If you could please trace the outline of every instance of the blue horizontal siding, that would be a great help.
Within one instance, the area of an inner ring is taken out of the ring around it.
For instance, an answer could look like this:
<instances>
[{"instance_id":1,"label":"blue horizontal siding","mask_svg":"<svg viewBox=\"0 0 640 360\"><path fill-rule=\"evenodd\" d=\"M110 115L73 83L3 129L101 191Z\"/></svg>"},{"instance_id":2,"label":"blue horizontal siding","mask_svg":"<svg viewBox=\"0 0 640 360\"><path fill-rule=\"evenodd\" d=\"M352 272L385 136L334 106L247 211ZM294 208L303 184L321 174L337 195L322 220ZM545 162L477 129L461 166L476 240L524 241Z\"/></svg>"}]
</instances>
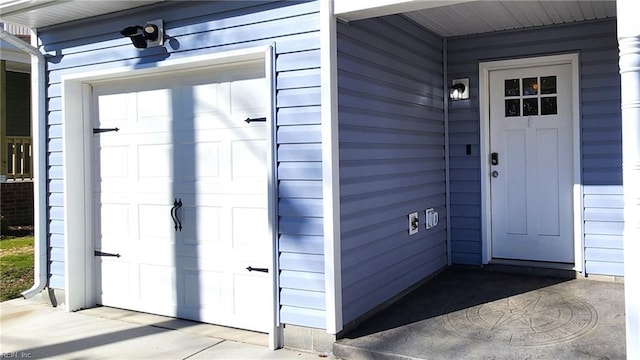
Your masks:
<instances>
[{"instance_id":1,"label":"blue horizontal siding","mask_svg":"<svg viewBox=\"0 0 640 360\"><path fill-rule=\"evenodd\" d=\"M283 126L286 125L297 125L316 124L320 124L320 106L309 106L307 107L279 108L278 111L278 117L279 125Z\"/></svg>"},{"instance_id":2,"label":"blue horizontal siding","mask_svg":"<svg viewBox=\"0 0 640 360\"><path fill-rule=\"evenodd\" d=\"M281 304L284 308L292 305L305 304L307 308L311 309L320 310L325 310L326 301L325 300L324 293L320 292L316 292L304 291L288 289L283 289L281 292Z\"/></svg>"},{"instance_id":3,"label":"blue horizontal siding","mask_svg":"<svg viewBox=\"0 0 640 360\"><path fill-rule=\"evenodd\" d=\"M481 232L476 228L480 217L480 202L479 173L481 157L479 153L478 63L484 61L578 51L580 55L580 108L582 181L584 186L584 204L585 268L587 273L621 275L621 258L606 255L619 250L622 225L622 197L620 87L615 19L603 20L515 31L499 32L448 39L448 78L470 78L470 97L468 101L450 102L449 118L451 195L452 254L454 263L481 264ZM466 154L466 145L471 145L471 155Z\"/></svg>"},{"instance_id":4,"label":"blue horizontal siding","mask_svg":"<svg viewBox=\"0 0 640 360\"><path fill-rule=\"evenodd\" d=\"M348 323L420 280L446 265L446 234L444 132L442 54L442 40L403 17L398 15L338 24L338 87L342 279L343 322ZM427 230L422 226L417 236L408 236L407 214L416 211L420 212L420 222L424 224L424 210L431 207L440 212L440 223L435 229Z\"/></svg>"},{"instance_id":5,"label":"blue horizontal siding","mask_svg":"<svg viewBox=\"0 0 640 360\"><path fill-rule=\"evenodd\" d=\"M322 198L322 184L316 181L295 181L280 181L278 189L279 189L279 194L281 198Z\"/></svg>"},{"instance_id":6,"label":"blue horizontal siding","mask_svg":"<svg viewBox=\"0 0 640 360\"><path fill-rule=\"evenodd\" d=\"M59 240L64 237L63 167L62 98L61 78L66 75L123 66L150 67L166 59L173 60L259 46L275 45L277 150L279 222L279 242L283 297L282 319L284 323L324 328L324 307L317 305L324 296L324 265L322 239L322 184L320 112L320 70L319 3L315 1L224 1L220 2L190 2L158 4L42 29L39 34L45 50L49 53L48 72L48 180L49 231L51 238L51 287L64 288L64 242ZM119 34L119 30L132 24L145 22L151 18L163 18L165 34L169 37L163 48L153 48L140 51L131 46L130 41Z\"/></svg>"}]
</instances>

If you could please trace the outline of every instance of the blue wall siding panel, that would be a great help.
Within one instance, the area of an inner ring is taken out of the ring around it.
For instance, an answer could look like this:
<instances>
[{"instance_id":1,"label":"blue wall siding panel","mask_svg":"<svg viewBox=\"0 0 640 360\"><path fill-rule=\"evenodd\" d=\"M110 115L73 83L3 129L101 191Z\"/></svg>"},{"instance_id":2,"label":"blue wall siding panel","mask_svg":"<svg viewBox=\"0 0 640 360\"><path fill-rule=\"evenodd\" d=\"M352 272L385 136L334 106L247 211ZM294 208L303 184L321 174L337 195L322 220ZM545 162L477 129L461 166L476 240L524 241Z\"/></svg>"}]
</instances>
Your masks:
<instances>
[{"instance_id":1,"label":"blue wall siding panel","mask_svg":"<svg viewBox=\"0 0 640 360\"><path fill-rule=\"evenodd\" d=\"M48 182L49 230L51 241L51 287L64 288L64 219L62 151L62 91L60 79L65 75L122 66L151 67L158 62L259 46L275 45L276 52L277 154L279 202L279 241L282 275L282 322L303 326L324 327L324 292L324 266L322 236L322 190L320 118L320 70L319 3L315 1L223 1L219 2L191 2L159 4L43 29L39 32L46 51L51 55L48 64ZM119 34L119 30L134 23L143 23L151 18L164 19L165 34L170 37L163 48L153 48L140 51L131 46L130 41Z\"/></svg>"},{"instance_id":2,"label":"blue wall siding panel","mask_svg":"<svg viewBox=\"0 0 640 360\"><path fill-rule=\"evenodd\" d=\"M442 40L402 16L397 15L338 24L338 81L340 181L343 321L348 323L446 265L446 234L444 134ZM434 207L440 214L440 225L428 231L424 227L424 209ZM418 210L422 226L417 235L408 236L407 214Z\"/></svg>"},{"instance_id":3,"label":"blue wall siding panel","mask_svg":"<svg viewBox=\"0 0 640 360\"><path fill-rule=\"evenodd\" d=\"M478 66L480 62L485 61L559 53L580 52L580 109L582 178L584 187L584 217L586 273L621 275L621 258L609 256L610 251L619 251L622 220L622 199L620 85L615 19L597 21L516 31L500 32L448 39L448 78L470 78L470 101L451 102L449 118L450 137L452 254L454 263L480 264L481 260L481 243L480 232L475 228L480 218L480 199L479 178L480 158L478 153L479 135ZM466 144L473 146L471 156L464 152Z\"/></svg>"}]
</instances>

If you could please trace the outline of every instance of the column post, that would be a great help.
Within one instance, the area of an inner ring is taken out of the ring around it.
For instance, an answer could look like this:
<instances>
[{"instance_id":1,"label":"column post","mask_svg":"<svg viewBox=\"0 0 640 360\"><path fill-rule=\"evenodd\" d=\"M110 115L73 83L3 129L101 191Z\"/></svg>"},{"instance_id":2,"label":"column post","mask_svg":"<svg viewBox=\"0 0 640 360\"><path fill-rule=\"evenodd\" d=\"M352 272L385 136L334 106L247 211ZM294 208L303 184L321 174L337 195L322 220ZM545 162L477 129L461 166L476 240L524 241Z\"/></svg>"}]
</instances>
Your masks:
<instances>
[{"instance_id":1,"label":"column post","mask_svg":"<svg viewBox=\"0 0 640 360\"><path fill-rule=\"evenodd\" d=\"M640 195L640 27L637 23L637 15L640 11L640 3L636 0L617 0L617 13L618 41L620 53L619 58L621 81L622 136L623 158L624 228L623 236L624 256L626 336L627 359L640 359L640 261Z\"/></svg>"}]
</instances>

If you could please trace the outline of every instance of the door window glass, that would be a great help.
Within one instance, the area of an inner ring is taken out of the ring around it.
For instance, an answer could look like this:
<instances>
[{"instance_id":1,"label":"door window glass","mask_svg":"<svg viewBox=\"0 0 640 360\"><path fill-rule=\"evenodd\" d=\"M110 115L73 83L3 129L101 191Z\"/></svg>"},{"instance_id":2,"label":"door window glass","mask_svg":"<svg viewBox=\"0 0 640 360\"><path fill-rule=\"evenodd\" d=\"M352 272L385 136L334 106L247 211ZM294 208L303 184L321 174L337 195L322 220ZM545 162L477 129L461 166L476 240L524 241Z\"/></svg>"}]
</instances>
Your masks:
<instances>
[{"instance_id":1,"label":"door window glass","mask_svg":"<svg viewBox=\"0 0 640 360\"><path fill-rule=\"evenodd\" d=\"M557 113L557 99L554 95L553 97L545 97L541 98L541 115L556 115Z\"/></svg>"},{"instance_id":2,"label":"door window glass","mask_svg":"<svg viewBox=\"0 0 640 360\"><path fill-rule=\"evenodd\" d=\"M505 97L516 96L520 96L520 80L518 79L508 79L506 80L505 81Z\"/></svg>"},{"instance_id":3,"label":"door window glass","mask_svg":"<svg viewBox=\"0 0 640 360\"><path fill-rule=\"evenodd\" d=\"M523 96L527 96L536 95L538 94L538 83L537 78L524 78L523 81Z\"/></svg>"},{"instance_id":4,"label":"door window glass","mask_svg":"<svg viewBox=\"0 0 640 360\"><path fill-rule=\"evenodd\" d=\"M538 98L526 98L524 99L523 100L523 113L522 111L523 116L534 116L539 114L538 111Z\"/></svg>"},{"instance_id":5,"label":"door window glass","mask_svg":"<svg viewBox=\"0 0 640 360\"><path fill-rule=\"evenodd\" d=\"M556 94L557 91L556 86L556 76L545 76L547 77L542 77L540 78L541 90L541 94Z\"/></svg>"},{"instance_id":6,"label":"door window glass","mask_svg":"<svg viewBox=\"0 0 640 360\"><path fill-rule=\"evenodd\" d=\"M520 99L512 99L508 100L505 100L505 116L508 117L520 116Z\"/></svg>"},{"instance_id":7,"label":"door window glass","mask_svg":"<svg viewBox=\"0 0 640 360\"><path fill-rule=\"evenodd\" d=\"M557 115L557 96L549 96L557 93L557 76L541 76L539 77L531 77L511 79L504 80L505 112L505 117L533 116L544 115Z\"/></svg>"}]
</instances>

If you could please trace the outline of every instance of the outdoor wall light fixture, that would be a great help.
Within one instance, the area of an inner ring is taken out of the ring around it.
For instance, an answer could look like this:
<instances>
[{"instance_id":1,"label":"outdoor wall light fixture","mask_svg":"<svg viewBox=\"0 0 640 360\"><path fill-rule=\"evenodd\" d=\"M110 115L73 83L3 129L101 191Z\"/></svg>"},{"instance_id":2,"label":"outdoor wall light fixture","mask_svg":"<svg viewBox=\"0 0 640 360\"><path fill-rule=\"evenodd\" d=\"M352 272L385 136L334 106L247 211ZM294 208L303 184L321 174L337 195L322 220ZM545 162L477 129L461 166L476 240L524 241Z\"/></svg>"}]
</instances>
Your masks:
<instances>
[{"instance_id":1,"label":"outdoor wall light fixture","mask_svg":"<svg viewBox=\"0 0 640 360\"><path fill-rule=\"evenodd\" d=\"M148 21L144 26L135 25L126 27L119 32L124 36L129 37L135 48L144 49L149 47L162 46L164 38L163 25L163 21L161 20Z\"/></svg>"},{"instance_id":2,"label":"outdoor wall light fixture","mask_svg":"<svg viewBox=\"0 0 640 360\"><path fill-rule=\"evenodd\" d=\"M462 100L469 99L469 78L464 78L462 79L456 79L452 80L452 85L449 89L449 95L450 99L455 101L458 100Z\"/></svg>"}]
</instances>

